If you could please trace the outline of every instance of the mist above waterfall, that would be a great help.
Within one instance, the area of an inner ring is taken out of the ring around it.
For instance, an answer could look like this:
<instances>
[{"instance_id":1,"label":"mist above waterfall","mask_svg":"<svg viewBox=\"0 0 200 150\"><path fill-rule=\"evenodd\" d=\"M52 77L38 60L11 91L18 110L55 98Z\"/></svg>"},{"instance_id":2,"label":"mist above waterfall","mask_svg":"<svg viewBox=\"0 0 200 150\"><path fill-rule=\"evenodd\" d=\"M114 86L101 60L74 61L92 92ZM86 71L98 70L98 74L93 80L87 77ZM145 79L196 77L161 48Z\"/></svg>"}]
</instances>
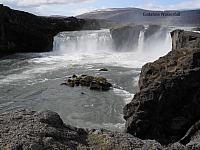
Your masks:
<instances>
[{"instance_id":1,"label":"mist above waterfall","mask_svg":"<svg viewBox=\"0 0 200 150\"><path fill-rule=\"evenodd\" d=\"M110 33L108 29L104 30L100 30L88 31L81 31L65 32L59 33L54 39L54 51L59 51L57 52L63 53L76 52L74 53L83 52L87 52L91 53L95 51L108 51L113 49L112 39Z\"/></svg>"},{"instance_id":2,"label":"mist above waterfall","mask_svg":"<svg viewBox=\"0 0 200 150\"><path fill-rule=\"evenodd\" d=\"M62 32L55 36L54 41L54 53L58 54L58 55L62 56L62 59L66 59L77 60L81 63L105 63L112 64L125 65L131 67L140 67L146 63L146 62L153 61L160 57L164 55L171 50L171 41L170 32L161 28L153 34L147 37L145 34L145 30L141 30L139 36L138 42L136 46L132 49L127 49L125 44L122 50L118 51L115 46L109 29L90 31L82 31Z\"/></svg>"}]
</instances>

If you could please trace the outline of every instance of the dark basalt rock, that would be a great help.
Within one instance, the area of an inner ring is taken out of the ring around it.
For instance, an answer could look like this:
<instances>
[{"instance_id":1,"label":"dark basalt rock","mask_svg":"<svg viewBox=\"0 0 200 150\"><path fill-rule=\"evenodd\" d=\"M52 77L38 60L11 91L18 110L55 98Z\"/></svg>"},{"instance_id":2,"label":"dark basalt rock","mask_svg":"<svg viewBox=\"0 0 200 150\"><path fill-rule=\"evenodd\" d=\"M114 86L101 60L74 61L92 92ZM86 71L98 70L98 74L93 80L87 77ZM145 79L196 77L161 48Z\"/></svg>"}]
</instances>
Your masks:
<instances>
[{"instance_id":1,"label":"dark basalt rock","mask_svg":"<svg viewBox=\"0 0 200 150\"><path fill-rule=\"evenodd\" d=\"M99 69L99 71L108 71L108 69L106 68L103 68Z\"/></svg>"},{"instance_id":2,"label":"dark basalt rock","mask_svg":"<svg viewBox=\"0 0 200 150\"><path fill-rule=\"evenodd\" d=\"M90 88L92 90L98 90L105 91L110 90L110 89L112 86L112 84L108 82L107 83L107 79L102 77L97 77L84 75L76 76L78 75L73 75L71 78L71 76L66 79L65 84L66 85L73 87L76 86L86 86Z\"/></svg>"},{"instance_id":3,"label":"dark basalt rock","mask_svg":"<svg viewBox=\"0 0 200 150\"><path fill-rule=\"evenodd\" d=\"M200 27L196 27L191 30L195 31L200 31Z\"/></svg>"},{"instance_id":4,"label":"dark basalt rock","mask_svg":"<svg viewBox=\"0 0 200 150\"><path fill-rule=\"evenodd\" d=\"M186 31L180 30L175 31L177 32L172 32L171 34L173 38L172 40L173 50L184 48L189 48L187 49L196 48L200 48L200 34L198 33Z\"/></svg>"},{"instance_id":5,"label":"dark basalt rock","mask_svg":"<svg viewBox=\"0 0 200 150\"><path fill-rule=\"evenodd\" d=\"M144 39L145 41L150 38L152 38L155 34L159 32L160 29L161 33L164 33L160 36L158 37L161 38L165 38L166 33L165 35L165 33L167 29L166 28L159 25L149 25L149 27L145 30L144 35Z\"/></svg>"},{"instance_id":6,"label":"dark basalt rock","mask_svg":"<svg viewBox=\"0 0 200 150\"><path fill-rule=\"evenodd\" d=\"M173 50L165 56L160 58L153 63L149 63L143 66L140 76L139 83L140 90L134 97L131 103L127 104L124 109L124 117L126 120L126 132L130 133L135 136L144 139L154 139L164 144L175 142L181 139L185 135L187 131L196 121L200 120L200 60L200 34L196 33L179 30L176 30L171 33L172 37L173 45Z\"/></svg>"},{"instance_id":7,"label":"dark basalt rock","mask_svg":"<svg viewBox=\"0 0 200 150\"><path fill-rule=\"evenodd\" d=\"M166 41L167 36L165 35L168 35L169 31L167 30L170 30L166 27L158 25L149 25L149 26L146 30L145 28L144 35L144 44L145 42L143 49L148 51L150 47L155 47L155 44L158 44L155 42L159 42L157 43L162 42L164 45L164 41Z\"/></svg>"},{"instance_id":8,"label":"dark basalt rock","mask_svg":"<svg viewBox=\"0 0 200 150\"><path fill-rule=\"evenodd\" d=\"M144 30L144 26L140 25L135 25L137 26L123 26L115 28L110 29L111 35L114 42L115 48L115 49L119 51L124 50L132 50L138 47L138 43L140 32L140 31Z\"/></svg>"},{"instance_id":9,"label":"dark basalt rock","mask_svg":"<svg viewBox=\"0 0 200 150\"><path fill-rule=\"evenodd\" d=\"M0 6L0 55L11 53L22 52L43 52L52 50L53 44L53 37L58 33L62 31L71 31L85 29L99 29L98 23L94 20L87 20L79 19L72 17L65 18L47 17L42 17L38 16L25 12L9 9L11 8L1 5Z\"/></svg>"}]
</instances>

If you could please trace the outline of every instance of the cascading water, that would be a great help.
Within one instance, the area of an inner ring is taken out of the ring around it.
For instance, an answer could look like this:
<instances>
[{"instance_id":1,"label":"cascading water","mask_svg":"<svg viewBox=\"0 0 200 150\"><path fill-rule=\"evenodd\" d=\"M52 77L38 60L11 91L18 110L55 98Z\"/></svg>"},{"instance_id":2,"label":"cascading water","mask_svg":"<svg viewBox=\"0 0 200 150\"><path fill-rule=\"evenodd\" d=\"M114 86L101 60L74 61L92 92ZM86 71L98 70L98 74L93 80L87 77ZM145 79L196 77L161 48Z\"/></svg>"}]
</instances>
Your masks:
<instances>
[{"instance_id":1,"label":"cascading water","mask_svg":"<svg viewBox=\"0 0 200 150\"><path fill-rule=\"evenodd\" d=\"M87 52L91 52L98 51L107 50L107 51L112 49L112 39L110 33L111 32L107 29L103 30L89 31L80 31L66 32L62 32L57 35L54 39L54 51L58 51L62 53L67 52L80 52L82 51Z\"/></svg>"},{"instance_id":2,"label":"cascading water","mask_svg":"<svg viewBox=\"0 0 200 150\"><path fill-rule=\"evenodd\" d=\"M137 50L140 51L142 55L146 56L152 60L150 61L155 60L164 55L168 53L172 48L172 43L171 39L170 30L164 27L162 27L152 35L146 38L144 34L144 37L143 35L140 41L142 40L139 45L141 47ZM146 30L148 29L147 27Z\"/></svg>"},{"instance_id":3,"label":"cascading water","mask_svg":"<svg viewBox=\"0 0 200 150\"><path fill-rule=\"evenodd\" d=\"M140 33L138 41L138 51L140 51L140 53L143 49L144 41L144 31L140 31Z\"/></svg>"},{"instance_id":4,"label":"cascading water","mask_svg":"<svg viewBox=\"0 0 200 150\"><path fill-rule=\"evenodd\" d=\"M121 50L120 52L115 49L114 43L109 29L102 30L80 31L62 32L55 36L54 41L54 54L61 56L56 60L60 59L74 63L83 63L81 64L90 63L101 63L109 65L124 66L139 68L147 62L153 61L160 57L164 55L171 50L171 42L170 31L163 32L163 30L159 30L153 35L145 39L145 30L141 30L139 36L137 47L132 50L126 51L128 50Z\"/></svg>"}]
</instances>

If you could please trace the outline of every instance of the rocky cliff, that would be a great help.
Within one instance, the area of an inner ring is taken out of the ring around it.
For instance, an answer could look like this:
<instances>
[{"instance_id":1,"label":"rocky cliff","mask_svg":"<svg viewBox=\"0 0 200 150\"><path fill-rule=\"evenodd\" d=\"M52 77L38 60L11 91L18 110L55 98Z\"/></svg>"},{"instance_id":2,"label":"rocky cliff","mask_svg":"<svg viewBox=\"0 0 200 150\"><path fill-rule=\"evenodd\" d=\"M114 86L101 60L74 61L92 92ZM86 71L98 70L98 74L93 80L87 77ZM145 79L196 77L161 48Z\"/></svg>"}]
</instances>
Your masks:
<instances>
[{"instance_id":1,"label":"rocky cliff","mask_svg":"<svg viewBox=\"0 0 200 150\"><path fill-rule=\"evenodd\" d=\"M67 18L45 17L36 16L32 14L25 12L9 9L11 8L1 5L0 6L0 55L3 54L19 52L41 52L48 51L52 50L53 44L53 37L59 32L64 31L68 31L86 29L99 29L98 23L93 20L87 20L79 19L72 17Z\"/></svg>"},{"instance_id":2,"label":"rocky cliff","mask_svg":"<svg viewBox=\"0 0 200 150\"><path fill-rule=\"evenodd\" d=\"M144 34L144 38L145 42L148 42L149 39L151 43L151 40L156 40L157 37L155 37L157 33L158 35L159 33L159 39L165 39L166 37L167 28L162 26L156 25L149 25L147 29L145 30Z\"/></svg>"},{"instance_id":3,"label":"rocky cliff","mask_svg":"<svg viewBox=\"0 0 200 150\"><path fill-rule=\"evenodd\" d=\"M138 43L139 37L141 31L144 30L144 26L140 25L135 25L137 26L122 26L110 29L111 34L114 44L116 50L120 51L125 50L130 51L128 50L132 50L138 47Z\"/></svg>"},{"instance_id":4,"label":"rocky cliff","mask_svg":"<svg viewBox=\"0 0 200 150\"><path fill-rule=\"evenodd\" d=\"M155 139L163 144L167 144L179 141L186 133L188 130L187 136L181 140L183 144L187 144L191 140L199 141L200 140L199 136L195 136L192 140L192 135L197 134L198 128L199 125L194 125L200 118L200 54L200 34L181 30L176 30L171 33L173 44L173 50L165 56L160 58L152 63L148 63L142 67L139 82L140 91L135 96L131 103L127 104L124 109L124 117L126 120L126 131L135 136L144 139Z\"/></svg>"}]
</instances>

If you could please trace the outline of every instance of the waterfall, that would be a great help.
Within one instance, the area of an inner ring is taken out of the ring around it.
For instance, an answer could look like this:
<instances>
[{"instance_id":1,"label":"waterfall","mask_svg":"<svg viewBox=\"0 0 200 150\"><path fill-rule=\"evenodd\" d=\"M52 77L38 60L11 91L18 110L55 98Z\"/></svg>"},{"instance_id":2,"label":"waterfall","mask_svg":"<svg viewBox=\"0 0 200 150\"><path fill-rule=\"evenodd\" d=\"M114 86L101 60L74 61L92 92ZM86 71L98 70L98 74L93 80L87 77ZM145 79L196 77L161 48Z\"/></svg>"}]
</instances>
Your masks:
<instances>
[{"instance_id":1,"label":"waterfall","mask_svg":"<svg viewBox=\"0 0 200 150\"><path fill-rule=\"evenodd\" d=\"M142 52L144 43L144 31L140 31L140 33L138 43L138 51L141 52Z\"/></svg>"},{"instance_id":2,"label":"waterfall","mask_svg":"<svg viewBox=\"0 0 200 150\"><path fill-rule=\"evenodd\" d=\"M75 52L82 51L89 52L98 51L111 50L112 48L112 39L110 33L111 32L107 29L105 30L101 30L85 31L81 31L63 32L59 33L58 35L54 37L54 51L58 51L63 53L68 52Z\"/></svg>"},{"instance_id":3,"label":"waterfall","mask_svg":"<svg viewBox=\"0 0 200 150\"><path fill-rule=\"evenodd\" d=\"M128 51L126 49L126 42L124 43L125 49L118 51L114 45L115 44L112 37L109 29L100 30L80 31L61 32L54 37L54 47L52 52L54 57L50 58L52 63L53 61L57 61L61 60L65 62L64 64L91 64L95 63L102 64L122 66L135 67L142 67L146 62L150 62L155 60L162 56L166 55L171 49L171 39L169 30L159 30L150 36L146 37L145 33L148 28L147 29L137 32L137 36L133 33L133 37L130 36L128 39L130 41L135 41L134 43L136 44L133 48ZM130 40L130 38L135 38L136 40L136 36L138 41L134 40Z\"/></svg>"},{"instance_id":4,"label":"waterfall","mask_svg":"<svg viewBox=\"0 0 200 150\"><path fill-rule=\"evenodd\" d=\"M153 52L157 52L159 54L160 51L167 51L171 50L171 40L170 40L171 38L169 29L165 28L166 27L161 27L161 28L156 31L157 32L153 31L154 33L151 35L150 36L146 35L148 37L145 37L143 50L146 51ZM148 30L147 28L146 30Z\"/></svg>"},{"instance_id":5,"label":"waterfall","mask_svg":"<svg viewBox=\"0 0 200 150\"><path fill-rule=\"evenodd\" d=\"M170 31L162 28L158 30L153 34L145 38L145 33L148 28L140 31L137 38L136 48L134 47L127 52L125 48L119 51L115 48L113 40L109 29L100 30L80 31L62 32L54 37L54 46L53 53L56 55L61 55L65 57L62 59L81 60L88 61L97 62L120 62L133 64L131 61L133 60L139 62L143 62L152 61L158 58L167 54L171 49L171 42ZM135 34L134 37L128 37L131 38L135 38ZM125 47L126 49L126 44Z\"/></svg>"}]
</instances>

